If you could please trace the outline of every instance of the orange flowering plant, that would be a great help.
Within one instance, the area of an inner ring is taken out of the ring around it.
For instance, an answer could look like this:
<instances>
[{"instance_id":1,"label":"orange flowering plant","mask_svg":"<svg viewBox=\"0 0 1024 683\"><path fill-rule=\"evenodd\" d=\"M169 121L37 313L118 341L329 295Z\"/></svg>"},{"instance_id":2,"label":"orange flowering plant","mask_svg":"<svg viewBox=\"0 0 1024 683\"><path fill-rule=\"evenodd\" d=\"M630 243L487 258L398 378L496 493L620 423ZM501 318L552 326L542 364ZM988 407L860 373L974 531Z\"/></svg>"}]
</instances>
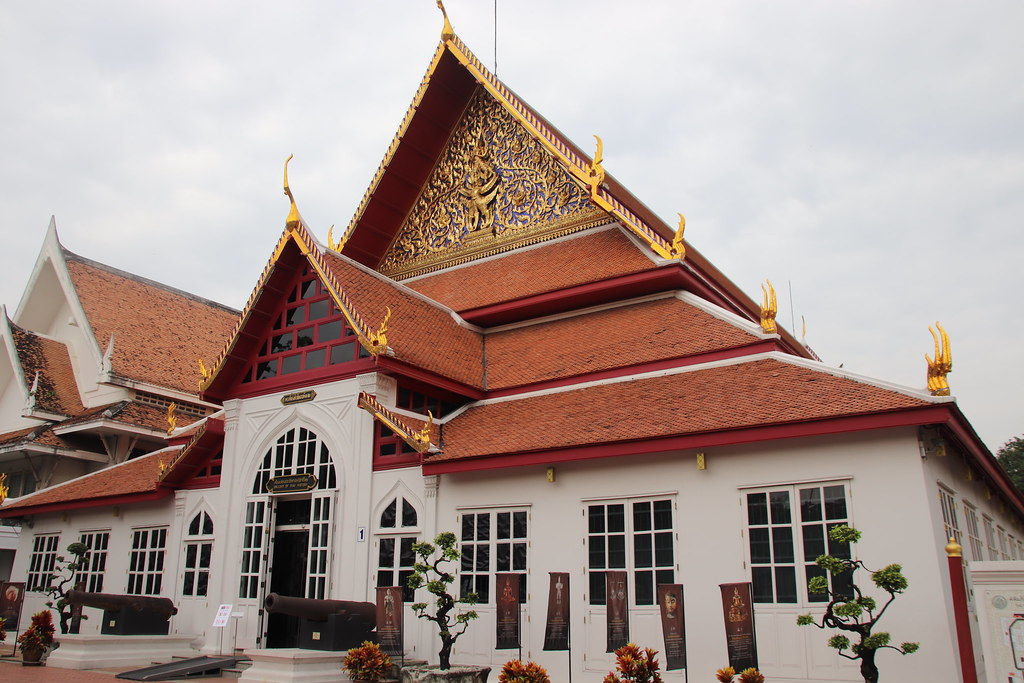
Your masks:
<instances>
[{"instance_id":1,"label":"orange flowering plant","mask_svg":"<svg viewBox=\"0 0 1024 683\"><path fill-rule=\"evenodd\" d=\"M721 683L752 683L765 683L765 677L754 667L747 668L737 675L733 667L728 666L716 671L716 678Z\"/></svg>"},{"instance_id":2,"label":"orange flowering plant","mask_svg":"<svg viewBox=\"0 0 1024 683\"><path fill-rule=\"evenodd\" d=\"M550 679L545 669L531 660L525 663L520 660L511 660L504 665L499 677L499 683L550 683Z\"/></svg>"},{"instance_id":3,"label":"orange flowering plant","mask_svg":"<svg viewBox=\"0 0 1024 683\"><path fill-rule=\"evenodd\" d=\"M616 671L608 674L604 679L603 683L664 683L658 672L659 667L656 657L657 651L650 648L642 649L637 644L629 643L615 651L616 661Z\"/></svg>"},{"instance_id":4,"label":"orange flowering plant","mask_svg":"<svg viewBox=\"0 0 1024 683\"><path fill-rule=\"evenodd\" d=\"M368 641L364 641L361 646L349 650L342 663L343 668L353 680L375 683L383 680L390 671L392 664L388 655L381 650L378 644Z\"/></svg>"}]
</instances>

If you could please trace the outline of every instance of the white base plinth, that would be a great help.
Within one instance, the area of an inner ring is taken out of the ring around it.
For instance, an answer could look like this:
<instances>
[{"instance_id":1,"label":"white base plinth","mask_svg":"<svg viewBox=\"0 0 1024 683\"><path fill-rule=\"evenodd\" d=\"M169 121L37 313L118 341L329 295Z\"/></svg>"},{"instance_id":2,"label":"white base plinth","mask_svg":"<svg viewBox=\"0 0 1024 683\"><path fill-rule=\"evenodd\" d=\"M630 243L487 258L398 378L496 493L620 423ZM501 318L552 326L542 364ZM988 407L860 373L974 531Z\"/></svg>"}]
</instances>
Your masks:
<instances>
[{"instance_id":1,"label":"white base plinth","mask_svg":"<svg viewBox=\"0 0 1024 683\"><path fill-rule=\"evenodd\" d=\"M190 657L199 655L190 645L196 635L153 635L131 636L99 635L77 635L68 634L56 636L61 646L53 651L47 660L49 666L80 670L148 666L155 662L170 662L174 656Z\"/></svg>"},{"instance_id":2,"label":"white base plinth","mask_svg":"<svg viewBox=\"0 0 1024 683\"><path fill-rule=\"evenodd\" d=\"M342 677L341 663L346 653L342 652L321 651L291 648L261 649L247 650L243 653L252 660L252 666L245 670L239 678L240 683L337 683Z\"/></svg>"}]
</instances>

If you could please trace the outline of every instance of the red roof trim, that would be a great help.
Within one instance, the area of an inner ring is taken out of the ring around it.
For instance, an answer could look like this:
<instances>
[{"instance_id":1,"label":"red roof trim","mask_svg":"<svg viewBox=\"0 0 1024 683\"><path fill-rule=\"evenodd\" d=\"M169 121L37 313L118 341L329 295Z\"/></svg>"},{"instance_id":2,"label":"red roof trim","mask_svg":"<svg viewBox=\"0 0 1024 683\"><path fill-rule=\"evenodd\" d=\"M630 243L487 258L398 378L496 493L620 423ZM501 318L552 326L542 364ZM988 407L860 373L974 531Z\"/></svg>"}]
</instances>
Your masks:
<instances>
[{"instance_id":1,"label":"red roof trim","mask_svg":"<svg viewBox=\"0 0 1024 683\"><path fill-rule=\"evenodd\" d=\"M773 425L628 442L609 443L584 447L471 458L433 463L424 460L423 475L432 475L577 461L629 455L651 454L669 451L726 446L765 441L836 434L896 427L946 423L950 414L950 403L881 413L784 424Z\"/></svg>"},{"instance_id":2,"label":"red roof trim","mask_svg":"<svg viewBox=\"0 0 1024 683\"><path fill-rule=\"evenodd\" d=\"M173 488L160 487L154 491L128 494L122 494L117 496L93 498L71 501L57 502L18 508L16 515L0 515L0 517L21 517L49 513L108 506L139 503L163 499L173 493ZM4 512L0 508L0 513Z\"/></svg>"}]
</instances>

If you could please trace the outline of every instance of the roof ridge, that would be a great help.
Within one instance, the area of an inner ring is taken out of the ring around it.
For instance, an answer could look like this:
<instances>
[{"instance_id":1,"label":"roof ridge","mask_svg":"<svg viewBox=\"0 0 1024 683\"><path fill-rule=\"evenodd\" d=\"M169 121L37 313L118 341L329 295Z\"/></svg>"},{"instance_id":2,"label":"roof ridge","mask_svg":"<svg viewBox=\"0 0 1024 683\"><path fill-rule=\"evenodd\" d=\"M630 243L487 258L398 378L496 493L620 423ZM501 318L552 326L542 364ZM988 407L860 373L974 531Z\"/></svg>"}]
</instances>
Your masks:
<instances>
[{"instance_id":1,"label":"roof ridge","mask_svg":"<svg viewBox=\"0 0 1024 683\"><path fill-rule=\"evenodd\" d=\"M226 305L187 291L120 269L80 255L73 252L62 245L60 247L66 260L73 260L105 271L112 274L180 296L205 305L221 309L230 313L239 314L238 310Z\"/></svg>"}]
</instances>

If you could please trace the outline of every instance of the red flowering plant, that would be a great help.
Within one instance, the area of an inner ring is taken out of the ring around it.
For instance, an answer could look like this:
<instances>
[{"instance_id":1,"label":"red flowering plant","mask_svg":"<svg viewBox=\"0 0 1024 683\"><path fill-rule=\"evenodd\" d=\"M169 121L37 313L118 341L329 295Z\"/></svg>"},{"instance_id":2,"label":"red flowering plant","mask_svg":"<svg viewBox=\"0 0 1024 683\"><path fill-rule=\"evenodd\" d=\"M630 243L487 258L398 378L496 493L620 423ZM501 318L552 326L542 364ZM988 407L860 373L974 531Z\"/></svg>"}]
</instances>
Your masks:
<instances>
[{"instance_id":1,"label":"red flowering plant","mask_svg":"<svg viewBox=\"0 0 1024 683\"><path fill-rule=\"evenodd\" d=\"M754 667L747 668L737 675L733 667L728 666L716 671L716 679L721 683L765 683L765 677Z\"/></svg>"},{"instance_id":2,"label":"red flowering plant","mask_svg":"<svg viewBox=\"0 0 1024 683\"><path fill-rule=\"evenodd\" d=\"M23 651L35 649L43 650L53 643L55 628L50 610L44 610L32 616L31 625L19 636L17 640Z\"/></svg>"},{"instance_id":3,"label":"red flowering plant","mask_svg":"<svg viewBox=\"0 0 1024 683\"><path fill-rule=\"evenodd\" d=\"M6 631L5 627L6 623L6 619L0 618L0 642L4 642L6 639Z\"/></svg>"},{"instance_id":4,"label":"red flowering plant","mask_svg":"<svg viewBox=\"0 0 1024 683\"><path fill-rule=\"evenodd\" d=\"M504 666L499 677L499 683L550 683L550 679L548 674L544 668L534 662L530 661L525 663L520 660L510 660Z\"/></svg>"},{"instance_id":5,"label":"red flowering plant","mask_svg":"<svg viewBox=\"0 0 1024 683\"><path fill-rule=\"evenodd\" d=\"M375 683L383 680L390 671L392 664L388 655L381 650L378 644L368 641L364 641L361 646L349 650L342 663L343 668L353 680Z\"/></svg>"},{"instance_id":6,"label":"red flowering plant","mask_svg":"<svg viewBox=\"0 0 1024 683\"><path fill-rule=\"evenodd\" d=\"M659 667L656 657L657 651L650 648L642 649L635 644L629 643L615 651L616 660L616 672L611 672L604 678L603 683L664 683L658 672Z\"/></svg>"}]
</instances>

